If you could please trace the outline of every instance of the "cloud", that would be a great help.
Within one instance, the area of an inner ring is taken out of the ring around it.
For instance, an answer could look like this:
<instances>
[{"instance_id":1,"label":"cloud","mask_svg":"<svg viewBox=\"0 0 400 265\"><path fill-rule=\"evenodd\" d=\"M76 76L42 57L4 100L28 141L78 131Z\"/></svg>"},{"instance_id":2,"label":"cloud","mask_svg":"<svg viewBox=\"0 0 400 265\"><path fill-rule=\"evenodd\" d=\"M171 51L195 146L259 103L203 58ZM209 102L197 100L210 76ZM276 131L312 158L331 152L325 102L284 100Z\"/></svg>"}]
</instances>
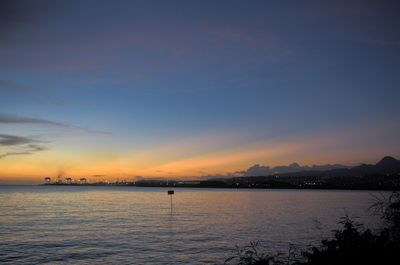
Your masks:
<instances>
[{"instance_id":1,"label":"cloud","mask_svg":"<svg viewBox=\"0 0 400 265\"><path fill-rule=\"evenodd\" d=\"M94 174L96 175L91 175L92 178L103 178L107 176L108 175L102 174Z\"/></svg>"},{"instance_id":2,"label":"cloud","mask_svg":"<svg viewBox=\"0 0 400 265\"><path fill-rule=\"evenodd\" d=\"M11 115L0 114L0 123L22 123L41 124L57 126L64 127L69 126L69 125L61 123L43 119L38 118L22 117Z\"/></svg>"},{"instance_id":3,"label":"cloud","mask_svg":"<svg viewBox=\"0 0 400 265\"><path fill-rule=\"evenodd\" d=\"M32 154L36 152L47 150L47 148L43 146L35 145L28 145L28 146L21 148L26 151L21 151L7 152L3 154L0 154L0 159L4 158L8 156L19 155L27 155Z\"/></svg>"},{"instance_id":4,"label":"cloud","mask_svg":"<svg viewBox=\"0 0 400 265\"><path fill-rule=\"evenodd\" d=\"M27 144L30 143L35 142L37 141L33 139L28 137L15 136L15 135L0 134L0 146L11 146Z\"/></svg>"},{"instance_id":5,"label":"cloud","mask_svg":"<svg viewBox=\"0 0 400 265\"><path fill-rule=\"evenodd\" d=\"M317 165L307 166L302 166L297 163L293 163L289 165L278 166L274 167L264 166L257 164L250 167L247 170L235 172L238 174L244 176L265 176L277 174L291 173L295 172L304 171L319 171L335 169L340 168L346 168L348 167L343 165L337 164Z\"/></svg>"},{"instance_id":6,"label":"cloud","mask_svg":"<svg viewBox=\"0 0 400 265\"><path fill-rule=\"evenodd\" d=\"M19 155L27 155L42 151L47 150L47 147L40 145L36 144L41 142L43 142L36 139L30 137L26 137L18 136L14 135L0 134L0 146L4 146L12 149L12 150L2 154L0 154L0 159L4 158L8 156Z\"/></svg>"},{"instance_id":7,"label":"cloud","mask_svg":"<svg viewBox=\"0 0 400 265\"><path fill-rule=\"evenodd\" d=\"M2 159L8 156L13 155L23 155L32 154L29 152L8 152L0 155L0 159Z\"/></svg>"},{"instance_id":8,"label":"cloud","mask_svg":"<svg viewBox=\"0 0 400 265\"><path fill-rule=\"evenodd\" d=\"M0 147L4 147L12 149L0 155L0 159L4 158L8 156L21 155L28 155L49 149L46 147L37 143L43 143L43 141L30 137L21 136L5 134L0 134ZM0 114L0 124L33 124L44 125L74 130L81 131L86 133L90 133L106 135L110 135L111 132L100 131L90 128L77 126L58 122L39 118L25 117L18 116L12 115Z\"/></svg>"},{"instance_id":9,"label":"cloud","mask_svg":"<svg viewBox=\"0 0 400 265\"><path fill-rule=\"evenodd\" d=\"M82 127L58 122L45 119L28 117L23 117L12 115L0 114L0 124L4 123L5 124L34 124L45 125L69 129L76 130L88 133L101 134L106 135L110 135L113 133L105 131L101 131L86 127Z\"/></svg>"}]
</instances>

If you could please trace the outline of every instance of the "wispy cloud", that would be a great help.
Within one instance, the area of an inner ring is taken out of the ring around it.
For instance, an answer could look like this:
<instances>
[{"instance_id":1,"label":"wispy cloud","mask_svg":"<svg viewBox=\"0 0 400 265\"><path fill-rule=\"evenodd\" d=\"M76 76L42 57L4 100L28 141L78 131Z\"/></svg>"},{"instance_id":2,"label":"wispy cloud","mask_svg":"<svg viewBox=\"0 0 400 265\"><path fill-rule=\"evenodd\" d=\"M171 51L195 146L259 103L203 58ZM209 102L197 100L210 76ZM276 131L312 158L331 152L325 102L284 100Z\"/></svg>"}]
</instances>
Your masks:
<instances>
[{"instance_id":1,"label":"wispy cloud","mask_svg":"<svg viewBox=\"0 0 400 265\"><path fill-rule=\"evenodd\" d=\"M6 134L0 134L0 147L3 147L9 150L1 154L0 155L0 159L4 158L8 156L21 155L28 155L48 149L47 147L40 144L45 142L34 137L30 137L14 135ZM68 124L45 119L39 118L18 116L14 115L0 114L0 124L32 124L49 126L56 127L78 131L87 133L107 135L111 135L111 132L101 131L86 127L82 127Z\"/></svg>"},{"instance_id":2,"label":"wispy cloud","mask_svg":"<svg viewBox=\"0 0 400 265\"><path fill-rule=\"evenodd\" d=\"M0 134L0 146L12 146L26 144L34 142L36 142L37 141L33 139L28 137L23 137L14 135Z\"/></svg>"},{"instance_id":3,"label":"wispy cloud","mask_svg":"<svg viewBox=\"0 0 400 265\"><path fill-rule=\"evenodd\" d=\"M63 128L81 131L83 132L90 133L107 135L111 135L113 133L105 131L101 131L94 129L86 127L82 127L64 123L49 120L40 118L27 117L23 117L14 115L0 114L0 124L35 124L44 125Z\"/></svg>"},{"instance_id":4,"label":"wispy cloud","mask_svg":"<svg viewBox=\"0 0 400 265\"><path fill-rule=\"evenodd\" d=\"M27 155L32 154L36 152L47 150L47 147L44 146L37 143L41 143L44 142L31 137L27 137L12 135L4 134L0 134L0 147L2 146L7 148L11 148L11 151L6 152L2 154L0 154L0 159L4 158L8 156L19 155Z\"/></svg>"},{"instance_id":5,"label":"wispy cloud","mask_svg":"<svg viewBox=\"0 0 400 265\"><path fill-rule=\"evenodd\" d=\"M18 151L8 152L1 154L0 155L0 159L4 158L8 156L19 155L28 155L32 154L36 152L47 150L47 148L43 146L40 146L35 144L31 144L22 148L22 151Z\"/></svg>"}]
</instances>

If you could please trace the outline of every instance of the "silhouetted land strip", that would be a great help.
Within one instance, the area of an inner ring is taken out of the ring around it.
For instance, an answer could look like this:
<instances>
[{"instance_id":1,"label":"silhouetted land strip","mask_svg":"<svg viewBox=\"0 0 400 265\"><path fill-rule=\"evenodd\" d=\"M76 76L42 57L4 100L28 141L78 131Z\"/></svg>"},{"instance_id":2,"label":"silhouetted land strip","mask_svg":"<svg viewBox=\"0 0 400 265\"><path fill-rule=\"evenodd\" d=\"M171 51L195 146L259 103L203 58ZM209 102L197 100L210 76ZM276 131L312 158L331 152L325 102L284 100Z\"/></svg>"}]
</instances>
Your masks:
<instances>
[{"instance_id":1,"label":"silhouetted land strip","mask_svg":"<svg viewBox=\"0 0 400 265\"><path fill-rule=\"evenodd\" d=\"M367 165L365 164L351 168L342 168L320 171L304 171L266 176L252 176L212 179L194 182L184 181L166 181L144 180L135 182L135 186L148 186L155 187L160 186L212 188L249 188L272 189L330 189L353 190L399 190L400 188L398 184L400 179L400 160L387 156L374 165Z\"/></svg>"},{"instance_id":2,"label":"silhouetted land strip","mask_svg":"<svg viewBox=\"0 0 400 265\"><path fill-rule=\"evenodd\" d=\"M232 188L239 189L243 188L260 189L327 189L350 190L400 190L400 160L387 156L374 165L367 165L365 164L351 168L339 168L321 171L304 171L266 176L253 176L222 178L218 178L196 181L186 181L155 179L144 179L132 182L124 181L110 183L106 182L100 182L88 184L80 184L74 183L70 184L66 184L59 181L48 185L80 185L103 186L127 186L150 187L179 187L202 188Z\"/></svg>"},{"instance_id":3,"label":"silhouetted land strip","mask_svg":"<svg viewBox=\"0 0 400 265\"><path fill-rule=\"evenodd\" d=\"M149 187L168 187L205 188L217 188L240 189L318 189L355 190L400 190L399 179L400 181L400 175L371 175L373 176L353 177L334 177L330 178L318 177L277 177L273 176L267 177L245 177L225 179L215 180L193 181L176 181L154 180L144 180L133 182L107 183L75 184L47 184L45 185L70 186L126 186Z\"/></svg>"}]
</instances>

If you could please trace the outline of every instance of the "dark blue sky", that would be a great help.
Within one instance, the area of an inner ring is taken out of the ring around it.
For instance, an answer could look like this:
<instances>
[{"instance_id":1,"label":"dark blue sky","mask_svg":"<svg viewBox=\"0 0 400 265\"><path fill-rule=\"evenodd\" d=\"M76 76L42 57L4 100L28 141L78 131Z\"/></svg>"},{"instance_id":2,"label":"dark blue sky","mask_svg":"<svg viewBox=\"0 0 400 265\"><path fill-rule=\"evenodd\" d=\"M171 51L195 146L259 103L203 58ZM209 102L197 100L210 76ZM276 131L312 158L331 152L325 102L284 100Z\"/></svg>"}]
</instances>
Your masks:
<instances>
[{"instance_id":1,"label":"dark blue sky","mask_svg":"<svg viewBox=\"0 0 400 265\"><path fill-rule=\"evenodd\" d=\"M399 100L400 96L400 5L398 1L0 1L0 131L1 135L24 137L32 141L0 146L1 153L6 155L0 161L8 167L2 175L21 176L25 174L13 165L22 164L39 175L62 169L78 174L163 175L197 176L207 174L222 174L242 169L256 163L274 165L297 161L304 164L374 162L384 155L400 156ZM39 146L43 149L33 149L27 145Z\"/></svg>"}]
</instances>

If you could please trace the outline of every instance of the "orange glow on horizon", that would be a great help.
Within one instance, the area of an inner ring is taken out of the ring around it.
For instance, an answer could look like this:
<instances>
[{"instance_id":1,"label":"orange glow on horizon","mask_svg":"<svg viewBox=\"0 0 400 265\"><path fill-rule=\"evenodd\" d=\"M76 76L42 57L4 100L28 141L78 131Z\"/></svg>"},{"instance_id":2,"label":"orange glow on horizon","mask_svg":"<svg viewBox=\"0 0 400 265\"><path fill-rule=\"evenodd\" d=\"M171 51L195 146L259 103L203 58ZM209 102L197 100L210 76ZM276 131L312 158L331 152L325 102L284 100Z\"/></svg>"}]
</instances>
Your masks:
<instances>
[{"instance_id":1,"label":"orange glow on horizon","mask_svg":"<svg viewBox=\"0 0 400 265\"><path fill-rule=\"evenodd\" d=\"M182 139L151 149L120 152L111 149L103 150L90 150L78 152L69 148L52 149L30 155L21 155L9 156L0 160L0 182L42 182L45 176L55 177L59 174L76 178L86 177L91 181L124 179L129 180L136 176L177 179L182 178L189 178L193 179L208 175L227 174L245 170L255 164L271 166L285 165L295 162L305 165L335 163L343 163L372 162L382 156L387 155L388 149L384 148L374 150L374 156L365 156L366 152L362 149L344 153L340 150L334 151L336 146L343 145L361 135L351 131L324 136L295 139L274 138L267 141L254 141L247 143L237 135L230 135L218 134ZM365 161L353 161L354 157Z\"/></svg>"}]
</instances>

